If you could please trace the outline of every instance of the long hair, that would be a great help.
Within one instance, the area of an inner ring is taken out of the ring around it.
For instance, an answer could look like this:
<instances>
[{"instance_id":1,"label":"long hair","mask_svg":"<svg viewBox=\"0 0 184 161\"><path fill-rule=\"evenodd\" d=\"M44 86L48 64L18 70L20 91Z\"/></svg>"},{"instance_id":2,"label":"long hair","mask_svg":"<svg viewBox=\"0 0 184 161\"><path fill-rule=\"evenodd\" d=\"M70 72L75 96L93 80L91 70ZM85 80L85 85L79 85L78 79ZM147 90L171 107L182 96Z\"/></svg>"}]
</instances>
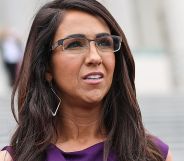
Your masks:
<instances>
[{"instance_id":1,"label":"long hair","mask_svg":"<svg viewBox=\"0 0 184 161\"><path fill-rule=\"evenodd\" d=\"M18 126L12 138L11 143L14 149L14 156L16 161L40 161L44 159L47 146L53 141L57 141L57 130L56 125L58 117L59 116L53 117L51 113L52 108L56 107L57 101L54 97L45 78L45 75L49 67L51 56L51 52L50 48L56 31L63 18L66 11L72 9L83 11L93 15L101 17L107 24L112 34L121 36L123 41L122 40L121 48L115 55L115 69L112 84L110 89L103 101L103 112L101 124L107 130L107 140L105 141L104 152L104 160L107 160L108 154L112 149L115 153L120 161L145 161L149 160L156 161L163 161L161 154L154 144L150 136L146 134L143 125L140 110L136 98L136 94L134 82L135 76L135 70L134 61L125 36L122 30L115 20L105 7L95 0L56 0L46 4L39 10L34 19L29 35L19 76L15 85L12 96L12 109L15 119L17 120ZM16 116L15 103L16 96L18 97L17 101L18 107L18 119Z\"/></svg>"}]
</instances>

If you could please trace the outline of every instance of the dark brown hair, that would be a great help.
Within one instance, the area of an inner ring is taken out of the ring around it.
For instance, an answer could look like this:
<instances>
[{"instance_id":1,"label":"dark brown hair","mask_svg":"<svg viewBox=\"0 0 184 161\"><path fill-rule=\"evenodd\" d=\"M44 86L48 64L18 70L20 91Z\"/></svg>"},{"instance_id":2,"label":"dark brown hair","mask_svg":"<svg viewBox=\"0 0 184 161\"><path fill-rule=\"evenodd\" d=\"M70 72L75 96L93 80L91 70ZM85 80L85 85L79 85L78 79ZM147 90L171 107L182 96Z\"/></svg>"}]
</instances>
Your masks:
<instances>
[{"instance_id":1,"label":"dark brown hair","mask_svg":"<svg viewBox=\"0 0 184 161\"><path fill-rule=\"evenodd\" d=\"M122 37L122 45L120 50L115 55L115 70L111 87L107 95L104 99L102 121L102 125L107 131L107 141L105 142L104 153L104 158L106 161L110 150L114 150L119 160L120 161L163 161L162 157L151 138L151 136L146 134L143 125L140 110L136 98L136 94L134 82L135 76L135 70L134 61L125 36L122 30L115 20L105 7L95 0L56 0L46 4L39 10L34 19L28 39L20 72L12 96L12 109L15 117L18 123L18 126L12 138L11 143L14 149L15 161L40 161L44 159L46 149L53 139L57 140L57 131L56 127L57 117L53 117L51 113L52 108L56 106L57 101L53 96L45 77L45 75L50 63L51 55L50 47L57 29L66 11L72 9L83 11L93 15L101 17L108 25L113 35L118 35ZM18 99L18 118L16 118L15 113L14 101L17 93Z\"/></svg>"}]
</instances>

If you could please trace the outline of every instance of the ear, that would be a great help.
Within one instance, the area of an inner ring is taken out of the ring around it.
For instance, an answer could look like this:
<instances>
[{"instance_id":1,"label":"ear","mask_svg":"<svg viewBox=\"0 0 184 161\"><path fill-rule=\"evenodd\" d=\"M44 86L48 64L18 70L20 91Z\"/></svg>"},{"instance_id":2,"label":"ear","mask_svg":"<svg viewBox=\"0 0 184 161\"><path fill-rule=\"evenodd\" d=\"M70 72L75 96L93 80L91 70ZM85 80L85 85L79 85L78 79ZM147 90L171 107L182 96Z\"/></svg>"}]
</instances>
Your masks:
<instances>
[{"instance_id":1,"label":"ear","mask_svg":"<svg viewBox=\"0 0 184 161\"><path fill-rule=\"evenodd\" d=\"M46 72L45 77L48 82L51 82L53 77L52 78L52 74L50 72Z\"/></svg>"},{"instance_id":2,"label":"ear","mask_svg":"<svg viewBox=\"0 0 184 161\"><path fill-rule=\"evenodd\" d=\"M46 71L45 75L45 79L49 82L51 82L53 78L50 68Z\"/></svg>"}]
</instances>

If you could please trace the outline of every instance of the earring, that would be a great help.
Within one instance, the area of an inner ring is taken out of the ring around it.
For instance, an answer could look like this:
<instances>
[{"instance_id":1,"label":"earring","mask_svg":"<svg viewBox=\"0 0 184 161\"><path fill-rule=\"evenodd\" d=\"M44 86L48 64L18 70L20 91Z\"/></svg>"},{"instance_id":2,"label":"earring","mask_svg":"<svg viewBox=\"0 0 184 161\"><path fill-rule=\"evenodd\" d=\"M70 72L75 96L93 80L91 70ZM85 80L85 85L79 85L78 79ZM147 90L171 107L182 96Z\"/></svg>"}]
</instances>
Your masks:
<instances>
[{"instance_id":1,"label":"earring","mask_svg":"<svg viewBox=\"0 0 184 161\"><path fill-rule=\"evenodd\" d=\"M61 103L61 99L57 94L53 88L52 86L52 82L50 82L50 86L51 90L57 98L58 98L59 102L55 111L53 113L52 109L51 112L54 118L55 115L56 116L58 110Z\"/></svg>"}]
</instances>

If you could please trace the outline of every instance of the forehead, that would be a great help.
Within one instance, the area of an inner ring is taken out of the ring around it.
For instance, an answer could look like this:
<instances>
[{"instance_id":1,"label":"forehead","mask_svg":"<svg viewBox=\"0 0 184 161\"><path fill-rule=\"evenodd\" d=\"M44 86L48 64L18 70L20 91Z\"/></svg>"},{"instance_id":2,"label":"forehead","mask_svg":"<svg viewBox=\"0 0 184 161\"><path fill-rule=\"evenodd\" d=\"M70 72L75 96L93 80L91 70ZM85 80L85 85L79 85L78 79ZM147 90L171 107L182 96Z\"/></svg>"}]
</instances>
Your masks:
<instances>
[{"instance_id":1,"label":"forehead","mask_svg":"<svg viewBox=\"0 0 184 161\"><path fill-rule=\"evenodd\" d=\"M96 35L100 33L109 33L110 35L110 30L108 26L105 21L101 18L96 16L94 16L85 12L75 10L65 11L64 17L56 32L54 39L54 41L67 37L68 35L75 34L82 34L89 38L94 38L95 36Z\"/></svg>"}]
</instances>

